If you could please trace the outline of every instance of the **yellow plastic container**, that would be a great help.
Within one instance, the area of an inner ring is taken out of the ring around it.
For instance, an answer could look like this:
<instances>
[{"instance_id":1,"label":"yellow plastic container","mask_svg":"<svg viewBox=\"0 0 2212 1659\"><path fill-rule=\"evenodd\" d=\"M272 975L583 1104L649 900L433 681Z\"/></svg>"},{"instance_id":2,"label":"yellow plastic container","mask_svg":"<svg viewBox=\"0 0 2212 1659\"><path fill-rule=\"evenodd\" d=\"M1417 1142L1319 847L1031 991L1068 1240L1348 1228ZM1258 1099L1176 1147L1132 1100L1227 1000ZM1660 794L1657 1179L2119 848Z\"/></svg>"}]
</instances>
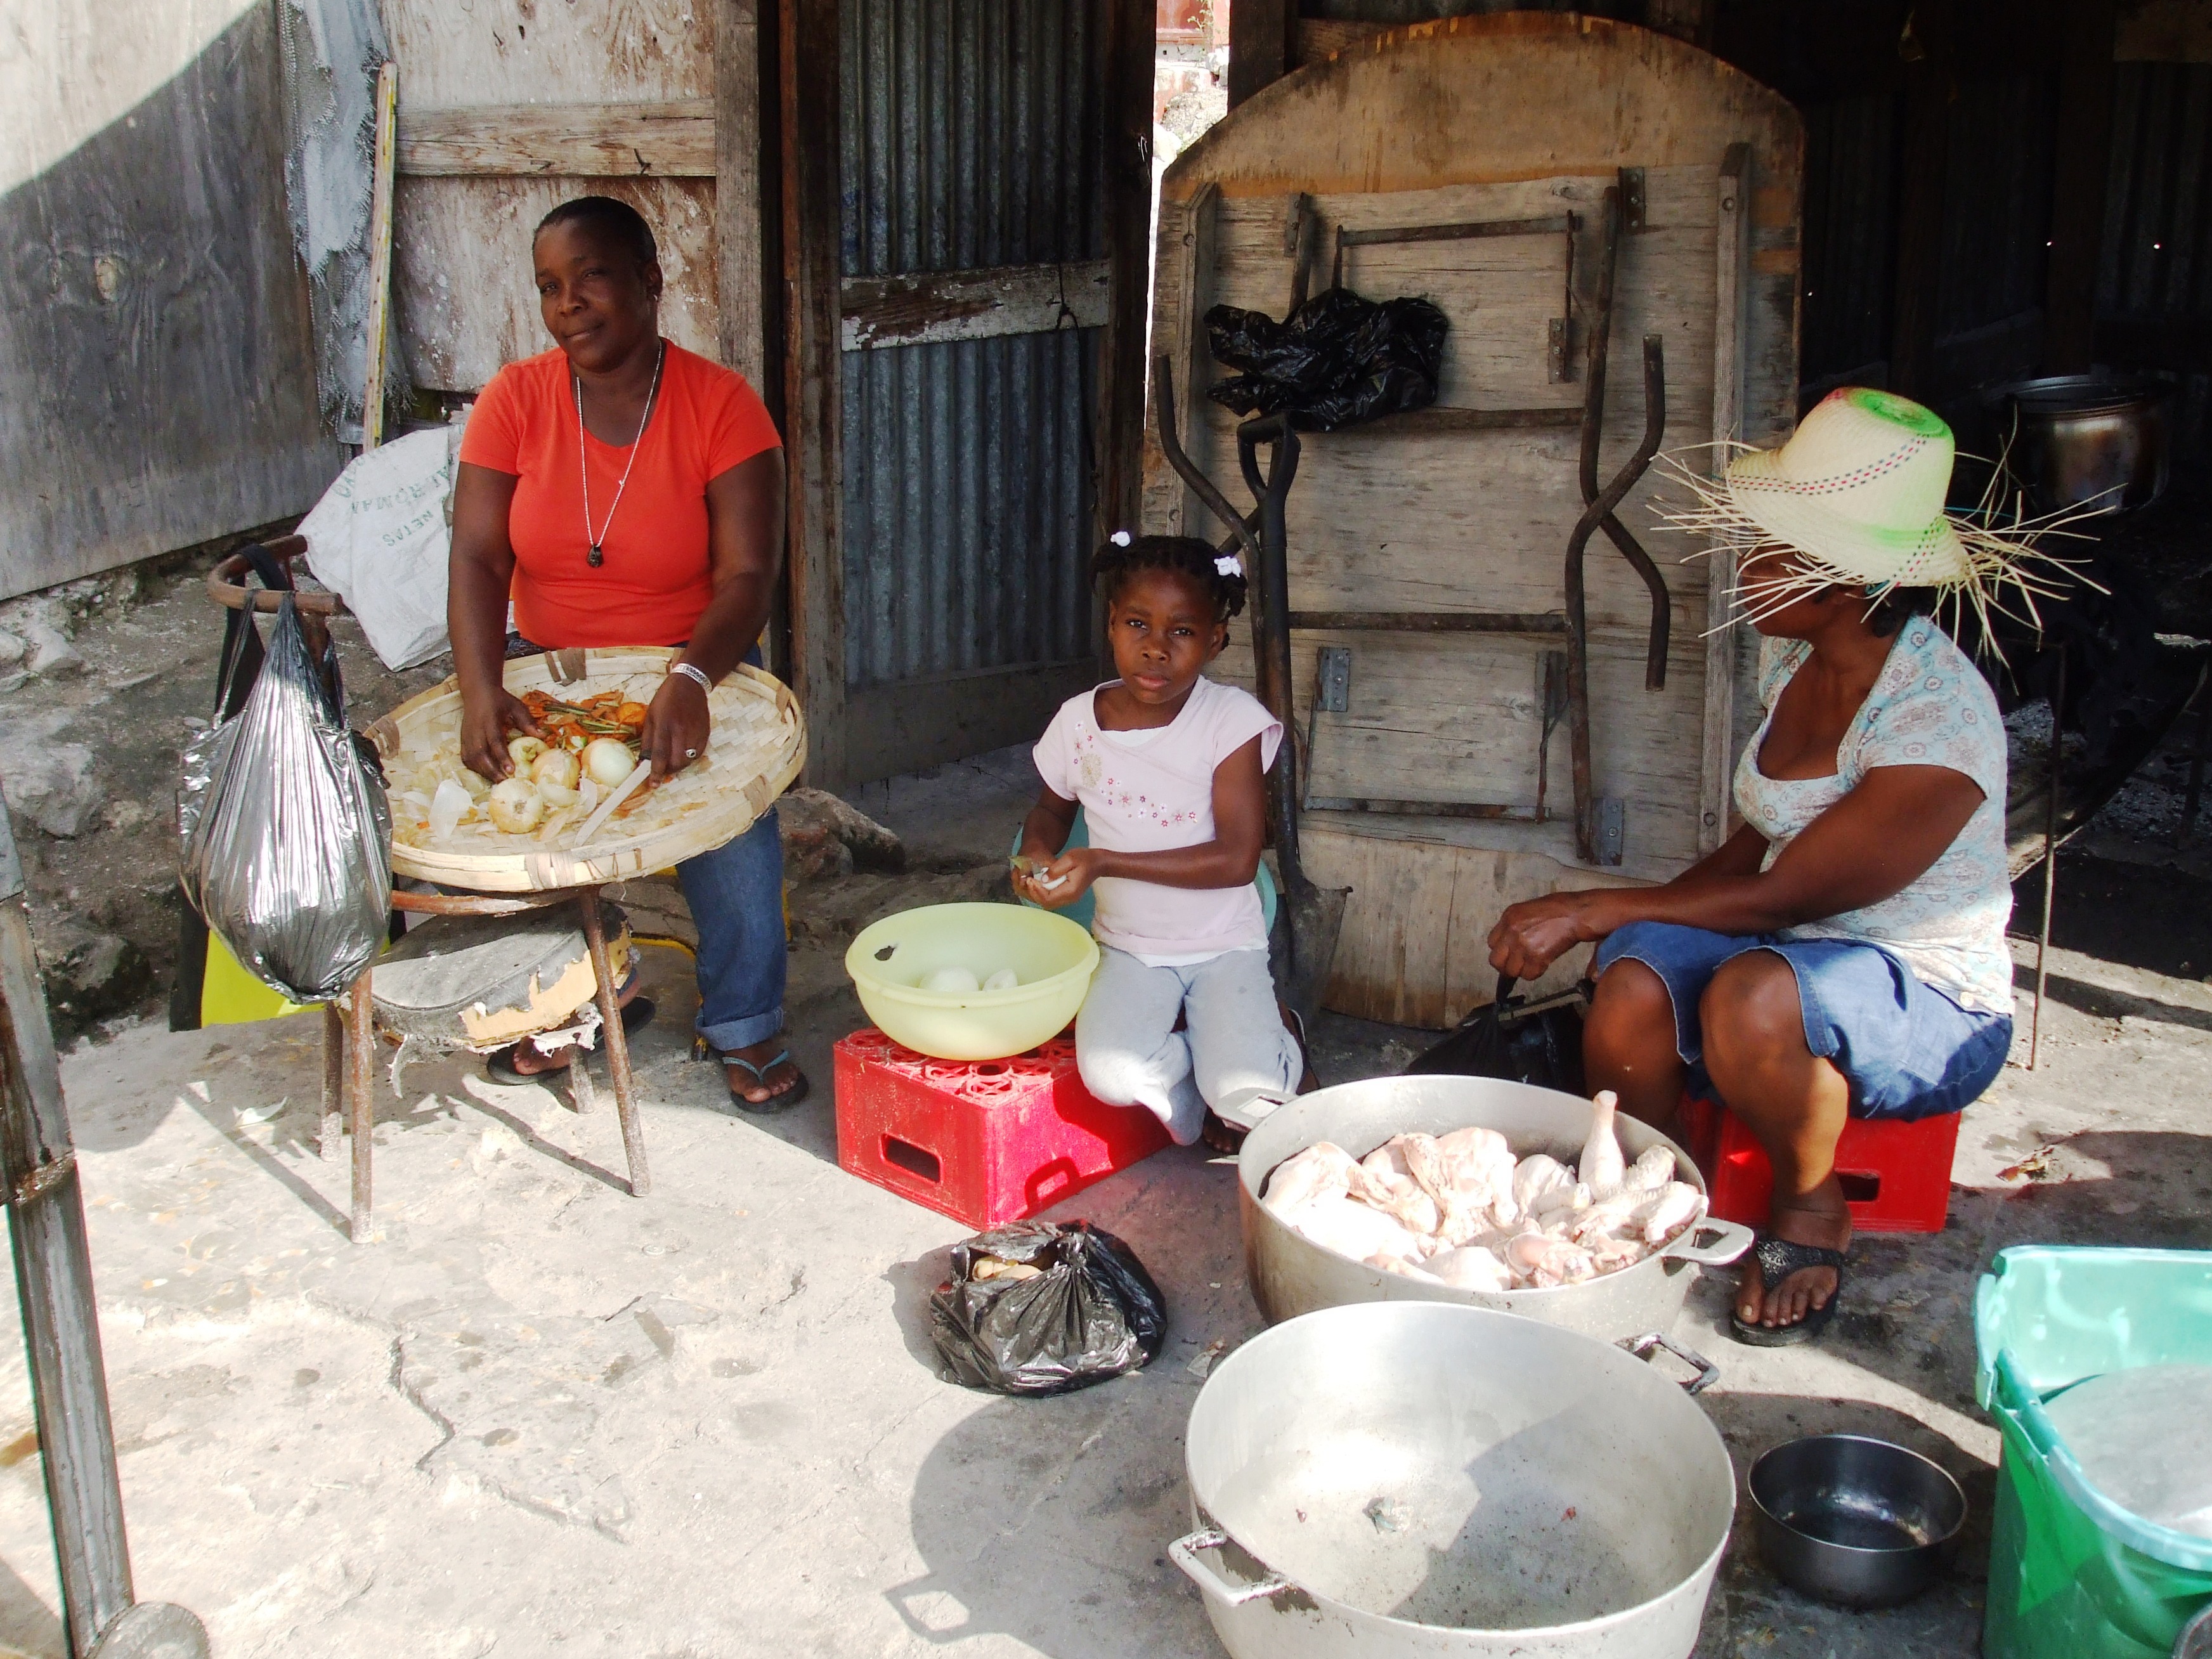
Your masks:
<instances>
[{"instance_id":1,"label":"yellow plastic container","mask_svg":"<svg viewBox=\"0 0 2212 1659\"><path fill-rule=\"evenodd\" d=\"M1084 929L1060 915L1042 910L994 903L959 903L921 908L884 919L863 930L848 949L845 964L869 1018L894 1041L933 1057L963 1061L1005 1058L1032 1048L1063 1031L1079 1009L1100 957L1097 945ZM1012 967L1022 982L1001 991L933 992L919 988L921 979L946 966L968 969L980 980Z\"/></svg>"}]
</instances>

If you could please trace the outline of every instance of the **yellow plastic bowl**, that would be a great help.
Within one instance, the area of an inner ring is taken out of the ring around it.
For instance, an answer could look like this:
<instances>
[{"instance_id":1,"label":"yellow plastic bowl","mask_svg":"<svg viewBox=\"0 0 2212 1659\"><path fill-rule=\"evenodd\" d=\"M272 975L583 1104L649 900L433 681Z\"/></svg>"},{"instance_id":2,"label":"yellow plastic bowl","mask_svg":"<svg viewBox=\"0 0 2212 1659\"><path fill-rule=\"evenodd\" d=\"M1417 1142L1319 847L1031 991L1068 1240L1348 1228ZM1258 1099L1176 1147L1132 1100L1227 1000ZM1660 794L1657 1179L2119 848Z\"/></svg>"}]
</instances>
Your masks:
<instances>
[{"instance_id":1,"label":"yellow plastic bowl","mask_svg":"<svg viewBox=\"0 0 2212 1659\"><path fill-rule=\"evenodd\" d=\"M951 1060L991 1060L1021 1054L1060 1034L1076 1016L1099 960L1098 946L1081 927L1050 911L996 903L958 903L920 908L884 919L862 931L848 949L845 963L866 1014L892 1039L922 1054ZM1023 982L1000 991L934 992L920 989L920 981L939 968L967 968L981 980L1011 966Z\"/></svg>"}]
</instances>

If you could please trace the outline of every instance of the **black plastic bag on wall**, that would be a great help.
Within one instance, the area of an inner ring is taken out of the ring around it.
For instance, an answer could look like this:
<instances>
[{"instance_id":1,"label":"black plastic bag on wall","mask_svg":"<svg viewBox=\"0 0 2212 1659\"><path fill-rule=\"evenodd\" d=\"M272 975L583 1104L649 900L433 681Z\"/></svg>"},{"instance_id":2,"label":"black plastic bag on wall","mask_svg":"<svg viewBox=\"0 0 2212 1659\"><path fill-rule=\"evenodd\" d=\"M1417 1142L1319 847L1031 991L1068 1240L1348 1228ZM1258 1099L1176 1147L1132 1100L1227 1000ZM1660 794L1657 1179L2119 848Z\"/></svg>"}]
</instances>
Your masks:
<instances>
[{"instance_id":1,"label":"black plastic bag on wall","mask_svg":"<svg viewBox=\"0 0 2212 1659\"><path fill-rule=\"evenodd\" d=\"M1164 1344L1167 1316L1162 1292L1133 1253L1118 1238L1081 1221L1064 1224L1019 1222L993 1230L954 1247L951 1278L931 1296L934 1344L955 1380L967 1386L1006 1395L1036 1395L1069 1392L1139 1369L1157 1356Z\"/></svg>"},{"instance_id":2,"label":"black plastic bag on wall","mask_svg":"<svg viewBox=\"0 0 2212 1659\"><path fill-rule=\"evenodd\" d=\"M1241 416L1287 413L1292 426L1303 430L1329 431L1434 404L1449 320L1437 307L1425 299L1404 297L1374 302L1342 288L1332 288L1304 301L1280 323L1264 313L1222 305L1211 309L1204 318L1211 353L1218 362L1242 372L1211 386L1208 396Z\"/></svg>"}]
</instances>

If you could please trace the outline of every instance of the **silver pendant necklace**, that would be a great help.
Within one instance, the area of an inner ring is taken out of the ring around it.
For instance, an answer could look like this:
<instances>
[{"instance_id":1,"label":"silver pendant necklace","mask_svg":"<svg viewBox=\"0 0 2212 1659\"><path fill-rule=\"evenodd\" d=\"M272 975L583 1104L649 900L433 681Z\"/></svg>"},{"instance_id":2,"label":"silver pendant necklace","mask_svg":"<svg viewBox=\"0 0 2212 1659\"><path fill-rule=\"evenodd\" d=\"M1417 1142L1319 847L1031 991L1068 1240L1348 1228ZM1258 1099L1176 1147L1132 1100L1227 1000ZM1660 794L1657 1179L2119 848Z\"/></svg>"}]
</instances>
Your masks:
<instances>
[{"instance_id":1,"label":"silver pendant necklace","mask_svg":"<svg viewBox=\"0 0 2212 1659\"><path fill-rule=\"evenodd\" d=\"M623 473L605 520L596 535L592 533L580 379L572 371L572 381L579 425L580 474L582 481L584 522L588 549L586 562L594 568L604 565L604 540L611 527L654 407L665 353L665 340L660 341L647 403Z\"/></svg>"}]
</instances>

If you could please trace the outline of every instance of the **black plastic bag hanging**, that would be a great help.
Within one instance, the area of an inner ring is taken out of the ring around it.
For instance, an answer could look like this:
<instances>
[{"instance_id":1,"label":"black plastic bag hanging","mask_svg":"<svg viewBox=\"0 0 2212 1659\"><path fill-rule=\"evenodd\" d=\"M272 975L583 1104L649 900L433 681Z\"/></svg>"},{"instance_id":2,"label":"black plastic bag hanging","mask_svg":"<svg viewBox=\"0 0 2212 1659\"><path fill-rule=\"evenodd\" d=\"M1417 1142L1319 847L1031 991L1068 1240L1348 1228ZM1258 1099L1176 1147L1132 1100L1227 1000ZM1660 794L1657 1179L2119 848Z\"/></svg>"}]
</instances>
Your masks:
<instances>
[{"instance_id":1,"label":"black plastic bag hanging","mask_svg":"<svg viewBox=\"0 0 2212 1659\"><path fill-rule=\"evenodd\" d=\"M1241 416L1286 413L1294 428L1327 432L1434 404L1449 321L1441 309L1425 299L1404 297L1374 302L1338 286L1304 301L1280 323L1262 313L1217 305L1204 318L1211 351L1216 361L1243 372L1212 386L1208 396Z\"/></svg>"},{"instance_id":2,"label":"black plastic bag hanging","mask_svg":"<svg viewBox=\"0 0 2212 1659\"><path fill-rule=\"evenodd\" d=\"M238 713L196 738L186 749L177 801L181 880L187 899L240 963L263 981L295 1002L329 1001L342 994L385 945L390 903L392 822L375 760L345 725L343 687L334 650L311 654L292 595L283 598L258 677Z\"/></svg>"},{"instance_id":3,"label":"black plastic bag hanging","mask_svg":"<svg viewBox=\"0 0 2212 1659\"><path fill-rule=\"evenodd\" d=\"M1559 997L1547 997L1532 1006L1510 995L1516 980L1501 975L1496 998L1407 1066L1405 1075L1462 1075L1519 1082L1580 1096L1585 1093L1582 1052L1582 988Z\"/></svg>"},{"instance_id":4,"label":"black plastic bag hanging","mask_svg":"<svg viewBox=\"0 0 2212 1659\"><path fill-rule=\"evenodd\" d=\"M986 1232L954 1248L951 1276L930 1298L934 1343L955 1380L969 1387L1009 1395L1036 1395L1069 1392L1142 1368L1158 1355L1164 1343L1167 1316L1163 1295L1133 1251L1115 1236L1080 1221L1065 1224L1018 1222Z\"/></svg>"}]
</instances>

